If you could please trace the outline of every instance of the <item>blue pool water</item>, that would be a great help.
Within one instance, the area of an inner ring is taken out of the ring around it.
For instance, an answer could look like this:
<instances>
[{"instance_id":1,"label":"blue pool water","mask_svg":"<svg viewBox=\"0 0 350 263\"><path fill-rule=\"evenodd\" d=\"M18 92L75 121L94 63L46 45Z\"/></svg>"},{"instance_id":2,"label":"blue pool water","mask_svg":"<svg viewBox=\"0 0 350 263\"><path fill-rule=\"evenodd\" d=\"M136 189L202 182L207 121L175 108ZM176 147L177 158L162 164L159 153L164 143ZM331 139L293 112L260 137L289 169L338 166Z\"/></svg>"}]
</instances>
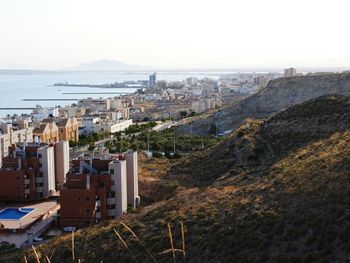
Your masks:
<instances>
[{"instance_id":1,"label":"blue pool water","mask_svg":"<svg viewBox=\"0 0 350 263\"><path fill-rule=\"evenodd\" d=\"M1 211L0 212L0 220L16 220L20 219L34 210L34 208L7 208Z\"/></svg>"}]
</instances>

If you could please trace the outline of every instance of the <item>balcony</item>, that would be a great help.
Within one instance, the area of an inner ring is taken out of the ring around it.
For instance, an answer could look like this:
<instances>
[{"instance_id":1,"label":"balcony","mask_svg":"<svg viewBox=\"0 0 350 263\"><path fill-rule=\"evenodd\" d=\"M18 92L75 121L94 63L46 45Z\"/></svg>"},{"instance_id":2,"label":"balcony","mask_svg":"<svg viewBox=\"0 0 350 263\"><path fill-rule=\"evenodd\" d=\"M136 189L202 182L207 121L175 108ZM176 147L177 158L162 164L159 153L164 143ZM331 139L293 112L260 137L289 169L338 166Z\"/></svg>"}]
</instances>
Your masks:
<instances>
[{"instance_id":1,"label":"balcony","mask_svg":"<svg viewBox=\"0 0 350 263\"><path fill-rule=\"evenodd\" d=\"M30 189L28 188L27 187L24 191L25 194L30 194Z\"/></svg>"},{"instance_id":2,"label":"balcony","mask_svg":"<svg viewBox=\"0 0 350 263\"><path fill-rule=\"evenodd\" d=\"M101 217L101 212L96 212L95 215L96 219L100 219Z\"/></svg>"},{"instance_id":3,"label":"balcony","mask_svg":"<svg viewBox=\"0 0 350 263\"><path fill-rule=\"evenodd\" d=\"M40 193L43 192L43 187L36 187L36 193Z\"/></svg>"},{"instance_id":4,"label":"balcony","mask_svg":"<svg viewBox=\"0 0 350 263\"><path fill-rule=\"evenodd\" d=\"M107 198L107 205L111 205L115 204L115 198Z\"/></svg>"},{"instance_id":5,"label":"balcony","mask_svg":"<svg viewBox=\"0 0 350 263\"><path fill-rule=\"evenodd\" d=\"M26 185L30 184L30 179L25 179L24 182L25 186Z\"/></svg>"},{"instance_id":6,"label":"balcony","mask_svg":"<svg viewBox=\"0 0 350 263\"><path fill-rule=\"evenodd\" d=\"M107 209L107 216L110 216L115 217L115 209Z\"/></svg>"},{"instance_id":7,"label":"balcony","mask_svg":"<svg viewBox=\"0 0 350 263\"><path fill-rule=\"evenodd\" d=\"M43 183L43 177L36 177L35 181L37 182L35 183Z\"/></svg>"}]
</instances>

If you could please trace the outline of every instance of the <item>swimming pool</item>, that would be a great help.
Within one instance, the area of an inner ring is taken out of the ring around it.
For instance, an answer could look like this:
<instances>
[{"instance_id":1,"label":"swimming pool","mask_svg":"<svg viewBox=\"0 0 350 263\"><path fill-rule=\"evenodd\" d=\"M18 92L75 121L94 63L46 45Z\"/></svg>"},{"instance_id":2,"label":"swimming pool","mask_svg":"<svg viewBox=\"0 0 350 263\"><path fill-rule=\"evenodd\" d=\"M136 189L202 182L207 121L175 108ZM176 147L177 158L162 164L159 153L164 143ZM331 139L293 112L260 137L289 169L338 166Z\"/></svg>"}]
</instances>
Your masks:
<instances>
[{"instance_id":1,"label":"swimming pool","mask_svg":"<svg viewBox=\"0 0 350 263\"><path fill-rule=\"evenodd\" d=\"M18 220L25 216L34 210L34 208L7 208L5 209L0 211L0 220Z\"/></svg>"}]
</instances>

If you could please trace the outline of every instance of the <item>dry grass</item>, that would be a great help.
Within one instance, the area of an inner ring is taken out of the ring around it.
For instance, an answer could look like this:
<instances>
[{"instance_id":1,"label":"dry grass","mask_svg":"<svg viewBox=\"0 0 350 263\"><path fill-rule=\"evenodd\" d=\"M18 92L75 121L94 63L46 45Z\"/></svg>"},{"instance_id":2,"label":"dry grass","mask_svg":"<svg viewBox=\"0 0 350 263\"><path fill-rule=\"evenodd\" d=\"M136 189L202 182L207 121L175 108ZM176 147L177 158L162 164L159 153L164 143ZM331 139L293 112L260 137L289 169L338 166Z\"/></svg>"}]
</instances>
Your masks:
<instances>
[{"instance_id":1,"label":"dry grass","mask_svg":"<svg viewBox=\"0 0 350 263\"><path fill-rule=\"evenodd\" d=\"M32 246L32 248L36 258L36 262L39 263L40 263L40 257L36 250L34 246Z\"/></svg>"},{"instance_id":2,"label":"dry grass","mask_svg":"<svg viewBox=\"0 0 350 263\"><path fill-rule=\"evenodd\" d=\"M125 224L126 223L121 222L121 223L128 232L132 234L132 235L141 245L146 251L147 253L151 258L153 262L157 262L153 255L152 254L146 246L144 242L134 233L130 227Z\"/></svg>"},{"instance_id":3,"label":"dry grass","mask_svg":"<svg viewBox=\"0 0 350 263\"><path fill-rule=\"evenodd\" d=\"M171 228L169 223L167 224L168 230L168 235L171 246L172 253L174 262L176 262L176 257L174 247L173 238Z\"/></svg>"},{"instance_id":4,"label":"dry grass","mask_svg":"<svg viewBox=\"0 0 350 263\"><path fill-rule=\"evenodd\" d=\"M185 239L184 226L183 221L180 222L181 226L181 233L182 243L182 247L184 259L186 259L186 254L185 243Z\"/></svg>"},{"instance_id":5,"label":"dry grass","mask_svg":"<svg viewBox=\"0 0 350 263\"><path fill-rule=\"evenodd\" d=\"M119 233L114 229L114 231L119 240L121 241L123 245L128 251L130 255L131 255L135 262L138 262L135 256L132 252L127 244L123 239Z\"/></svg>"},{"instance_id":6,"label":"dry grass","mask_svg":"<svg viewBox=\"0 0 350 263\"><path fill-rule=\"evenodd\" d=\"M74 231L73 229L72 233L71 237L72 235L71 241L72 239L72 262L74 263L75 261L74 245Z\"/></svg>"}]
</instances>

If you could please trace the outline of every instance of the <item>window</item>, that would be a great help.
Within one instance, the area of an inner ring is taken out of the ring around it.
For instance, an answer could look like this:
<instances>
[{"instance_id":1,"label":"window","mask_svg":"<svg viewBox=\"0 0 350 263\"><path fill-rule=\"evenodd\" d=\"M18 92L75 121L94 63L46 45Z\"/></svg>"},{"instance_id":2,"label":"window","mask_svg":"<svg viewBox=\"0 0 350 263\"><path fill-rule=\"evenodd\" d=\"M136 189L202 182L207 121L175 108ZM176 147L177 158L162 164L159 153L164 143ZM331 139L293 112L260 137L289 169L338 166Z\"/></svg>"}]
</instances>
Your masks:
<instances>
[{"instance_id":1,"label":"window","mask_svg":"<svg viewBox=\"0 0 350 263\"><path fill-rule=\"evenodd\" d=\"M90 200L90 198L89 197L85 197L85 201L89 202Z\"/></svg>"},{"instance_id":2,"label":"window","mask_svg":"<svg viewBox=\"0 0 350 263\"><path fill-rule=\"evenodd\" d=\"M91 209L90 211L90 209L86 209L86 214L90 214Z\"/></svg>"},{"instance_id":3,"label":"window","mask_svg":"<svg viewBox=\"0 0 350 263\"><path fill-rule=\"evenodd\" d=\"M110 174L114 174L114 169L110 169Z\"/></svg>"},{"instance_id":4,"label":"window","mask_svg":"<svg viewBox=\"0 0 350 263\"><path fill-rule=\"evenodd\" d=\"M114 198L115 196L115 192L109 192L107 196L109 198Z\"/></svg>"},{"instance_id":5,"label":"window","mask_svg":"<svg viewBox=\"0 0 350 263\"><path fill-rule=\"evenodd\" d=\"M38 158L42 158L42 154L39 153L38 156Z\"/></svg>"}]
</instances>

